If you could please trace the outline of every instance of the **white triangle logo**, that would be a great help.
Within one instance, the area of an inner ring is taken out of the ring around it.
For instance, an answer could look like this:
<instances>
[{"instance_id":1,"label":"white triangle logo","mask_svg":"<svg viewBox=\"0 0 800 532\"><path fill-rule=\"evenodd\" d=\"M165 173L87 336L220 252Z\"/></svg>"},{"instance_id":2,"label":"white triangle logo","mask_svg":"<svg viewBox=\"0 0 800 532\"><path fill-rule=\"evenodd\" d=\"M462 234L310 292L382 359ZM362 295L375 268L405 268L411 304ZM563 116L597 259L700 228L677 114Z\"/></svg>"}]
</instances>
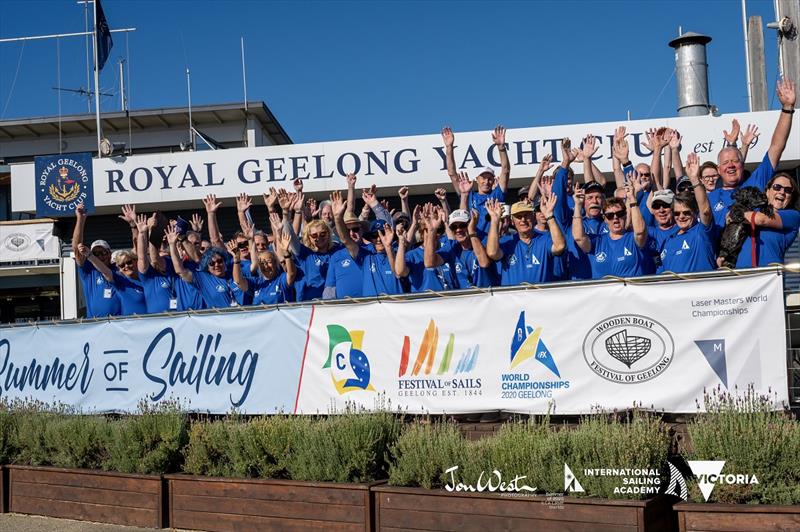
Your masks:
<instances>
[{"instance_id":1,"label":"white triangle logo","mask_svg":"<svg viewBox=\"0 0 800 532\"><path fill-rule=\"evenodd\" d=\"M531 263L535 265L540 265L540 263L536 256L534 255L532 255Z\"/></svg>"},{"instance_id":2,"label":"white triangle logo","mask_svg":"<svg viewBox=\"0 0 800 532\"><path fill-rule=\"evenodd\" d=\"M704 497L705 501L707 501L716 484L716 482L726 461L687 461L693 473L698 478L698 485Z\"/></svg>"},{"instance_id":3,"label":"white triangle logo","mask_svg":"<svg viewBox=\"0 0 800 532\"><path fill-rule=\"evenodd\" d=\"M585 491L569 467L565 462L564 467L564 490L570 492L585 492Z\"/></svg>"},{"instance_id":4,"label":"white triangle logo","mask_svg":"<svg viewBox=\"0 0 800 532\"><path fill-rule=\"evenodd\" d=\"M691 249L690 248L690 247L686 241L687 240L684 240L682 245L682 249L685 250Z\"/></svg>"},{"instance_id":5,"label":"white triangle logo","mask_svg":"<svg viewBox=\"0 0 800 532\"><path fill-rule=\"evenodd\" d=\"M624 249L624 256L631 256L632 254L627 248L626 246Z\"/></svg>"}]
</instances>

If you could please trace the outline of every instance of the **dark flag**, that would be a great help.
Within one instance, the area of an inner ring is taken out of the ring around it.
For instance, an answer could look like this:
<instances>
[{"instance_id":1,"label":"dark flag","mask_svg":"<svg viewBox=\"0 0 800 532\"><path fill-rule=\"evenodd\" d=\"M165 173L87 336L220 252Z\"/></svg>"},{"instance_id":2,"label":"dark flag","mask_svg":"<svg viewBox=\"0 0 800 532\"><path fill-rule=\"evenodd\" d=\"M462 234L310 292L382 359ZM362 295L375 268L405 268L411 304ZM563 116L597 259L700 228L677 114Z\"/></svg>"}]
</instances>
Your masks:
<instances>
[{"instance_id":1,"label":"dark flag","mask_svg":"<svg viewBox=\"0 0 800 532\"><path fill-rule=\"evenodd\" d=\"M95 0L96 4L96 22L97 26L96 33L97 59L98 63L97 67L99 72L102 69L105 63L113 46L113 42L108 23L101 5L100 0Z\"/></svg>"}]
</instances>

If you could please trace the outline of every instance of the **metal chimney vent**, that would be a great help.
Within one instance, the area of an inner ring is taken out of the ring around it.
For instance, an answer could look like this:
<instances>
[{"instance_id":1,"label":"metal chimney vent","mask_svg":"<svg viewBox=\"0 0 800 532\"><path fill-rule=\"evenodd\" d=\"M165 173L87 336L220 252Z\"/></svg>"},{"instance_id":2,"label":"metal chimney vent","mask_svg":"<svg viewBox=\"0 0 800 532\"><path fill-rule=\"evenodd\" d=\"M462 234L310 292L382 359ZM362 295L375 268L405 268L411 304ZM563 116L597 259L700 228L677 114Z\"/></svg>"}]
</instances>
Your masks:
<instances>
[{"instance_id":1,"label":"metal chimney vent","mask_svg":"<svg viewBox=\"0 0 800 532\"><path fill-rule=\"evenodd\" d=\"M711 37L697 33L689 32L669 42L669 46L675 48L675 55L677 86L678 104L678 116L696 116L709 114L710 110L708 91L708 83L706 51L706 44L712 41Z\"/></svg>"}]
</instances>

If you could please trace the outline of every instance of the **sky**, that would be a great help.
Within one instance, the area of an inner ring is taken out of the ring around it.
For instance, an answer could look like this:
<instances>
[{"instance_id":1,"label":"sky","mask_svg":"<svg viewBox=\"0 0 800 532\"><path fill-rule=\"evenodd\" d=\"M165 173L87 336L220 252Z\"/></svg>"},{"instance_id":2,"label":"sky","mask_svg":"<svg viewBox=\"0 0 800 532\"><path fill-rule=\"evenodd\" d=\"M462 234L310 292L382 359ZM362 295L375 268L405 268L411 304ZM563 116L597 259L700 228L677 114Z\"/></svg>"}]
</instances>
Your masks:
<instances>
[{"instance_id":1,"label":"sky","mask_svg":"<svg viewBox=\"0 0 800 532\"><path fill-rule=\"evenodd\" d=\"M456 131L488 130L498 123L510 128L627 120L676 116L674 52L667 44L682 29L712 36L708 49L710 100L724 114L748 110L741 5L740 0L642 1L357 1L101 0L111 29L136 27L135 33L114 33L114 45L100 80L101 91L115 94L101 98L102 111L120 110L118 60L125 59L130 70L125 79L132 110L187 105L186 67L191 71L192 105L240 102L244 99L240 39L244 37L248 100L264 101L295 143L431 134L450 124ZM76 89L87 87L84 37L68 38L0 44L0 120L36 116L56 116L59 112L59 86ZM0 0L0 38L84 31L84 7L73 0ZM774 87L778 70L775 31L764 28L770 108L778 108ZM747 0L748 16L761 15L764 26L775 19L772 0ZM61 114L87 113L86 99L61 91Z\"/></svg>"}]
</instances>

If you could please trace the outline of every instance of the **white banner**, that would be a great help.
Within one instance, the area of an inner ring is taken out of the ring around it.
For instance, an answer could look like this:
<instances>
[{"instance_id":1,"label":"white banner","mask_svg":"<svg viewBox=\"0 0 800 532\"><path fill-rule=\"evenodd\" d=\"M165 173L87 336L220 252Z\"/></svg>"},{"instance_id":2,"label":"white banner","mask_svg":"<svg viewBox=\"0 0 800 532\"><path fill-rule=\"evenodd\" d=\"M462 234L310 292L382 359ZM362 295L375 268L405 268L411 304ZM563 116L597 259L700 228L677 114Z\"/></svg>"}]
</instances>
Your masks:
<instances>
[{"instance_id":1,"label":"white banner","mask_svg":"<svg viewBox=\"0 0 800 532\"><path fill-rule=\"evenodd\" d=\"M215 194L221 198L232 198L243 192L257 197L269 187L291 188L293 179L303 179L306 193L346 189L346 174L353 172L359 176L359 187L377 183L377 187L425 186L424 191L448 182L442 137L437 133L429 135L195 152L166 153L99 159L93 161L94 203L100 209L129 203L143 205L196 206L206 194ZM764 157L780 111L768 111L703 117L675 117L644 120L508 129L506 138L515 186L521 186L533 176L543 156L551 153L555 164L561 161L561 138L569 137L575 147L588 132L598 137L600 147L594 162L602 172L611 172L611 141L615 127L625 125L630 133L631 161L650 163L651 152L642 145L646 129L663 126L677 128L683 134L682 154L697 153L702 161L714 160L723 144L723 129L729 129L734 117L744 125L757 124L761 134L749 151L747 162L756 164ZM476 170L488 166L499 167L499 158L489 132L456 132L456 165L475 178ZM14 211L36 211L34 164L12 165L12 207ZM792 136L783 155L783 161L800 161L800 142L796 142L799 118L795 115ZM582 173L582 165L575 164L575 173Z\"/></svg>"},{"instance_id":2,"label":"white banner","mask_svg":"<svg viewBox=\"0 0 800 532\"><path fill-rule=\"evenodd\" d=\"M243 413L267 413L290 412L295 408L300 371L310 314L310 308L296 308L272 312L256 311L210 315L115 320L105 322L6 328L0 330L0 397L11 399L31 399L68 404L86 411L135 412L140 399L151 404L175 399L191 411L225 413L235 409Z\"/></svg>"},{"instance_id":3,"label":"white banner","mask_svg":"<svg viewBox=\"0 0 800 532\"><path fill-rule=\"evenodd\" d=\"M44 222L40 223L26 223L0 224L0 263L35 260L58 259L60 255L59 239L53 236L53 222Z\"/></svg>"},{"instance_id":4,"label":"white banner","mask_svg":"<svg viewBox=\"0 0 800 532\"><path fill-rule=\"evenodd\" d=\"M488 411L509 411L527 413L586 414L596 407L607 409L628 409L636 405L671 412L692 413L703 407L703 393L718 387L730 393L752 386L757 393L772 396L776 405L788 401L782 276L772 273L742 277L635 284L618 283L444 298L429 301L372 303L352 307L320 306L315 309L304 367L297 413L327 412L332 403L341 409L349 402L369 408L388 402L392 408L413 413L462 413Z\"/></svg>"}]
</instances>

